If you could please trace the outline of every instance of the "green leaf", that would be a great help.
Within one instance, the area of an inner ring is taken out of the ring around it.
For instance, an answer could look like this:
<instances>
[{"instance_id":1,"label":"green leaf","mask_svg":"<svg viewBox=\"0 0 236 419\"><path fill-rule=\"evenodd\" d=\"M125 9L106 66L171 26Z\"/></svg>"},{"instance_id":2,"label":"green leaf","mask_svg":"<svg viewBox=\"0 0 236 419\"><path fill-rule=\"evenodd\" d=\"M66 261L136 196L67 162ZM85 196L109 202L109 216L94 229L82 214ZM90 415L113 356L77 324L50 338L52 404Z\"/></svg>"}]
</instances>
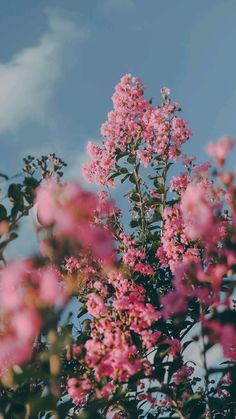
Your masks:
<instances>
[{"instance_id":1,"label":"green leaf","mask_svg":"<svg viewBox=\"0 0 236 419\"><path fill-rule=\"evenodd\" d=\"M129 195L129 198L131 201L138 202L140 201L139 195L137 193L133 193Z\"/></svg>"},{"instance_id":2,"label":"green leaf","mask_svg":"<svg viewBox=\"0 0 236 419\"><path fill-rule=\"evenodd\" d=\"M62 419L66 418L69 413L70 410L74 405L71 399L67 401L59 404L57 408L58 414L59 414L59 418ZM50 416L51 418L51 415Z\"/></svg>"},{"instance_id":3,"label":"green leaf","mask_svg":"<svg viewBox=\"0 0 236 419\"><path fill-rule=\"evenodd\" d=\"M114 179L115 178L121 175L121 173L117 172L115 173L110 176L109 176L108 180Z\"/></svg>"},{"instance_id":4,"label":"green leaf","mask_svg":"<svg viewBox=\"0 0 236 419\"><path fill-rule=\"evenodd\" d=\"M157 176L154 180L154 185L159 193L164 193L165 189L164 178L161 176Z\"/></svg>"},{"instance_id":5,"label":"green leaf","mask_svg":"<svg viewBox=\"0 0 236 419\"><path fill-rule=\"evenodd\" d=\"M10 239L11 241L16 239L17 237L18 239L18 234L14 232L13 231L10 235Z\"/></svg>"},{"instance_id":6,"label":"green leaf","mask_svg":"<svg viewBox=\"0 0 236 419\"><path fill-rule=\"evenodd\" d=\"M78 319L85 315L87 312L87 308L84 306L82 306L79 310L79 312L77 316Z\"/></svg>"},{"instance_id":7,"label":"green leaf","mask_svg":"<svg viewBox=\"0 0 236 419\"><path fill-rule=\"evenodd\" d=\"M24 181L24 185L27 186L29 186L35 189L39 184L39 182L36 178L32 177L25 177Z\"/></svg>"},{"instance_id":8,"label":"green leaf","mask_svg":"<svg viewBox=\"0 0 236 419\"><path fill-rule=\"evenodd\" d=\"M17 205L14 205L12 208L11 212L11 216L12 218L16 218L16 217L18 213L18 209Z\"/></svg>"},{"instance_id":9,"label":"green leaf","mask_svg":"<svg viewBox=\"0 0 236 419\"><path fill-rule=\"evenodd\" d=\"M130 175L129 174L129 173L125 175L124 178L121 179L121 183L122 183L126 182L124 181L127 180Z\"/></svg>"},{"instance_id":10,"label":"green leaf","mask_svg":"<svg viewBox=\"0 0 236 419\"><path fill-rule=\"evenodd\" d=\"M21 196L21 185L19 184L14 184L14 183L10 185L8 189L8 197L14 200L16 200L20 198Z\"/></svg>"},{"instance_id":11,"label":"green leaf","mask_svg":"<svg viewBox=\"0 0 236 419\"><path fill-rule=\"evenodd\" d=\"M120 173L124 174L129 173L128 169L124 167L121 167L120 169Z\"/></svg>"},{"instance_id":12,"label":"green leaf","mask_svg":"<svg viewBox=\"0 0 236 419\"><path fill-rule=\"evenodd\" d=\"M5 220L7 217L7 212L6 208L2 205L0 203L0 221Z\"/></svg>"},{"instance_id":13,"label":"green leaf","mask_svg":"<svg viewBox=\"0 0 236 419\"><path fill-rule=\"evenodd\" d=\"M18 199L15 201L14 206L16 206L18 211L23 212L24 210L24 200L23 195L20 195Z\"/></svg>"},{"instance_id":14,"label":"green leaf","mask_svg":"<svg viewBox=\"0 0 236 419\"><path fill-rule=\"evenodd\" d=\"M136 162L136 157L132 155L130 155L127 160L127 162L131 164L135 164Z\"/></svg>"},{"instance_id":15,"label":"green leaf","mask_svg":"<svg viewBox=\"0 0 236 419\"><path fill-rule=\"evenodd\" d=\"M156 205L159 204L160 204L160 199L156 198L150 198L149 200L145 202L145 205L146 207L150 207L156 204Z\"/></svg>"},{"instance_id":16,"label":"green leaf","mask_svg":"<svg viewBox=\"0 0 236 419\"><path fill-rule=\"evenodd\" d=\"M117 149L116 154L116 161L117 161L123 157L127 156L128 155L130 154L128 152L122 153L120 153Z\"/></svg>"},{"instance_id":17,"label":"green leaf","mask_svg":"<svg viewBox=\"0 0 236 419\"><path fill-rule=\"evenodd\" d=\"M24 209L24 198L21 189L21 185L19 184L11 184L8 189L8 196L11 201L13 201L14 205L12 211L12 216L14 217L17 213L19 211L23 211Z\"/></svg>"},{"instance_id":18,"label":"green leaf","mask_svg":"<svg viewBox=\"0 0 236 419\"><path fill-rule=\"evenodd\" d=\"M162 221L162 206L160 206L156 208L152 218L150 224L154 222L161 221Z\"/></svg>"},{"instance_id":19,"label":"green leaf","mask_svg":"<svg viewBox=\"0 0 236 419\"><path fill-rule=\"evenodd\" d=\"M169 168L174 164L171 162L169 162L166 167L166 172L168 172Z\"/></svg>"},{"instance_id":20,"label":"green leaf","mask_svg":"<svg viewBox=\"0 0 236 419\"><path fill-rule=\"evenodd\" d=\"M131 228L134 228L139 226L139 220L135 219L131 220L129 224Z\"/></svg>"},{"instance_id":21,"label":"green leaf","mask_svg":"<svg viewBox=\"0 0 236 419\"><path fill-rule=\"evenodd\" d=\"M172 199L174 200L170 200L166 202L166 206L171 207L172 207L180 201L180 199Z\"/></svg>"},{"instance_id":22,"label":"green leaf","mask_svg":"<svg viewBox=\"0 0 236 419\"><path fill-rule=\"evenodd\" d=\"M160 365L155 366L155 375L158 380L158 381L163 382L165 375L165 368L163 368L163 367L160 363Z\"/></svg>"},{"instance_id":23,"label":"green leaf","mask_svg":"<svg viewBox=\"0 0 236 419\"><path fill-rule=\"evenodd\" d=\"M29 204L33 204L35 193L35 189L33 187L29 186L28 185L25 189L25 191L24 195L26 200Z\"/></svg>"},{"instance_id":24,"label":"green leaf","mask_svg":"<svg viewBox=\"0 0 236 419\"><path fill-rule=\"evenodd\" d=\"M129 177L130 182L134 184L136 184L136 180L134 174L132 173Z\"/></svg>"}]
</instances>

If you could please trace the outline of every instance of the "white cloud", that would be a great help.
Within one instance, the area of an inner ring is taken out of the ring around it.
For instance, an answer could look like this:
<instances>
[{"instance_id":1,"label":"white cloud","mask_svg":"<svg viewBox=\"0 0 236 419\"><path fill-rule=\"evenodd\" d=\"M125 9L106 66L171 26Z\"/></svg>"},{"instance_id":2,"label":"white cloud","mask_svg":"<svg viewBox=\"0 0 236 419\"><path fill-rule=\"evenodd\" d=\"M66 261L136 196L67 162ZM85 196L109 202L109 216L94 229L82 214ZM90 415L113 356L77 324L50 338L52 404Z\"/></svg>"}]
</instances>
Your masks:
<instances>
[{"instance_id":1,"label":"white cloud","mask_svg":"<svg viewBox=\"0 0 236 419\"><path fill-rule=\"evenodd\" d=\"M15 54L9 62L3 63L0 62L0 134L9 131L14 131L26 122L31 120L43 122L48 119L49 103L54 91L55 85L62 75L64 53L69 43L81 41L86 33L78 30L72 21L64 19L52 13L48 15L48 30L41 38L38 44L29 48L22 49L19 53Z\"/></svg>"}]
</instances>

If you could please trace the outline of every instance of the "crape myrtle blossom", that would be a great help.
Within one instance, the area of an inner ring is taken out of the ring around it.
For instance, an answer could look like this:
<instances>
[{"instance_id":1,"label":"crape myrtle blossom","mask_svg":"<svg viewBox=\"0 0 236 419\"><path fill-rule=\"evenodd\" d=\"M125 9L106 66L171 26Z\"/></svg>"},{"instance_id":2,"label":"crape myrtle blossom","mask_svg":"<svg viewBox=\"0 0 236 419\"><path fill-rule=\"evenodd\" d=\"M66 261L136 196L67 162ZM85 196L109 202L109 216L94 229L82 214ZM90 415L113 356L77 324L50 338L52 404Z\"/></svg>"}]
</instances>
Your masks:
<instances>
[{"instance_id":1,"label":"crape myrtle blossom","mask_svg":"<svg viewBox=\"0 0 236 419\"><path fill-rule=\"evenodd\" d=\"M223 324L222 325L219 321L215 320L210 321L206 319L203 319L202 322L204 326L208 332L208 337L210 342L214 342L214 343L218 342L222 345L225 357L231 360L236 360L236 327L229 323Z\"/></svg>"},{"instance_id":2,"label":"crape myrtle blossom","mask_svg":"<svg viewBox=\"0 0 236 419\"><path fill-rule=\"evenodd\" d=\"M87 290L88 287L92 287L96 282L97 279L101 280L102 276L100 270L100 265L97 259L95 258L85 250L83 253L82 249L76 257L66 257L63 263L63 275L65 284L69 294L73 293L77 294L82 292L82 290ZM101 284L101 282L98 283Z\"/></svg>"},{"instance_id":3,"label":"crape myrtle blossom","mask_svg":"<svg viewBox=\"0 0 236 419\"><path fill-rule=\"evenodd\" d=\"M73 377L68 380L68 387L67 392L68 390L68 394L73 400L73 401L76 405L80 405L82 407L85 403L86 405L86 393L90 390L91 386L89 380L84 380L81 387L79 386L78 385L78 380L74 377Z\"/></svg>"},{"instance_id":4,"label":"crape myrtle blossom","mask_svg":"<svg viewBox=\"0 0 236 419\"><path fill-rule=\"evenodd\" d=\"M209 196L210 192L208 186L202 183L188 185L185 192L182 197L180 207L184 221L186 227L185 228L187 235L190 239L196 239L204 234L211 234L212 226L214 230L214 207L210 201Z\"/></svg>"},{"instance_id":5,"label":"crape myrtle blossom","mask_svg":"<svg viewBox=\"0 0 236 419\"><path fill-rule=\"evenodd\" d=\"M206 149L209 155L212 156L218 166L223 166L225 162L225 159L234 146L235 142L231 137L226 137L219 139L217 142L208 144L207 148Z\"/></svg>"},{"instance_id":6,"label":"crape myrtle blossom","mask_svg":"<svg viewBox=\"0 0 236 419\"><path fill-rule=\"evenodd\" d=\"M188 238L193 240L201 238L206 240L209 244L223 239L225 235L226 220L218 216L222 210L222 197L224 197L224 191L220 189L214 189L209 182L200 181L200 182L189 184L185 192L182 196L180 207L185 226L185 231Z\"/></svg>"},{"instance_id":7,"label":"crape myrtle blossom","mask_svg":"<svg viewBox=\"0 0 236 419\"><path fill-rule=\"evenodd\" d=\"M32 200L32 183L35 187L40 237L40 253L31 259L8 263L1 259L0 280L0 413L3 417L22 413L19 418L52 414L59 417L118 418L159 418L172 416L187 419L226 417L230 419L235 417L236 340L234 291L236 267L236 197L235 174L223 168L225 157L232 147L232 140L224 139L209 149L218 164L217 172L208 162L197 164L194 158L182 153L182 147L191 135L187 122L179 116L180 104L171 101L168 87L161 88L163 102L157 107L144 97L144 89L141 79L126 74L117 85L113 97L113 108L101 128L102 144L95 144L90 140L87 148L91 161L84 166L84 172L89 181L108 187L115 185L115 179L120 176L121 182L130 185L125 195L129 204L130 216L123 220L121 211L108 199L108 192L88 193L75 182L62 183L45 175L43 181L28 177L23 183L11 186L9 194L14 206L13 214L22 212L22 199ZM216 365L219 381L214 383L215 370L210 367L208 351L216 349L216 344L222 348L226 362ZM0 221L9 224L1 230L11 233L12 226L6 209L0 204ZM65 305L76 298L78 303L74 313L68 313L68 324L62 323L69 307ZM180 156L183 167L181 173L170 176L173 164ZM185 350L198 341L201 352L197 366L195 353ZM24 391L28 385L30 396Z\"/></svg>"},{"instance_id":8,"label":"crape myrtle blossom","mask_svg":"<svg viewBox=\"0 0 236 419\"><path fill-rule=\"evenodd\" d=\"M1 340L0 338L0 374L6 372L8 368L16 364L21 364L30 359L32 352L32 343L40 331L43 324L43 318L41 310L52 307L63 307L68 299L68 296L61 283L61 278L59 273L55 266L49 266L37 269L33 265L30 259L11 262L0 270L0 303L1 307L0 314Z\"/></svg>"},{"instance_id":9,"label":"crape myrtle blossom","mask_svg":"<svg viewBox=\"0 0 236 419\"><path fill-rule=\"evenodd\" d=\"M82 248L90 250L98 258L102 258L108 260L112 257L113 245L113 239L112 234L103 223L99 225L95 222L95 218L98 211L100 216L110 213L110 205L101 204L101 199L97 198L94 194L84 191L76 182L69 182L65 185L62 185L53 180L47 180L44 185L40 186L37 191L36 199L38 218L41 224L45 227L54 227L54 234L58 239L63 238L72 241L80 243Z\"/></svg>"},{"instance_id":10,"label":"crape myrtle blossom","mask_svg":"<svg viewBox=\"0 0 236 419\"><path fill-rule=\"evenodd\" d=\"M174 374L173 378L173 382L177 385L181 384L181 382L188 380L192 375L194 371L194 368L186 365L183 365L180 370Z\"/></svg>"},{"instance_id":11,"label":"crape myrtle blossom","mask_svg":"<svg viewBox=\"0 0 236 419\"><path fill-rule=\"evenodd\" d=\"M198 166L193 163L192 170L193 174L186 172L177 177L173 177L171 181L171 189L179 195L180 203L176 204L171 208L166 208L164 214L165 221L163 235L161 240L162 246L157 250L157 255L163 266L169 265L174 275L173 284L174 288L161 298L164 319L168 319L177 315L181 316L183 312L187 312L190 302L197 299L203 307L212 307L216 316L220 316L220 309L227 313L230 306L230 300L226 293L223 299L221 292L224 279L228 276L235 263L235 259L230 248L224 247L223 243L227 238L229 233L235 235L232 229L234 217L230 218L225 210L229 205L235 212L235 188L233 184L234 177L232 173L224 171L218 174L219 184L213 184L208 171L211 166L208 162ZM234 361L236 350L236 330L233 325L222 323L214 319L214 315L207 320L202 316L201 320L211 343L221 342L225 357ZM225 139L208 148L217 153L217 158L223 158L218 164L222 166L226 155L231 149L233 145L233 140Z\"/></svg>"},{"instance_id":12,"label":"crape myrtle blossom","mask_svg":"<svg viewBox=\"0 0 236 419\"><path fill-rule=\"evenodd\" d=\"M164 212L164 217L165 223L161 240L162 246L158 249L156 254L162 265L163 266L169 265L173 273L175 271L175 267L178 262L182 260L184 261L194 259L194 260L199 258L199 250L197 246L193 246L190 238L187 233L186 225L184 222L181 211L180 204L176 204L171 208L166 208Z\"/></svg>"},{"instance_id":13,"label":"crape myrtle blossom","mask_svg":"<svg viewBox=\"0 0 236 419\"><path fill-rule=\"evenodd\" d=\"M189 157L185 154L182 154L181 156L183 160L182 163L183 166L187 168L190 165L196 160L196 157L195 156Z\"/></svg>"},{"instance_id":14,"label":"crape myrtle blossom","mask_svg":"<svg viewBox=\"0 0 236 419\"><path fill-rule=\"evenodd\" d=\"M178 195L171 205L165 205L164 199L163 186L157 183L155 185L157 189L150 191L151 203L147 212L155 213L155 205L162 204L163 216L162 232L156 254L157 260L163 269L170 269L173 276L172 289L160 297L161 308L160 313L165 320L188 314L190 305L197 301L204 307L212 306L217 312L218 307L227 311L230 299L226 296L223 300L220 294L224 279L235 260L230 249L225 250L222 245L226 239L229 229L229 218L224 215L225 204L232 206L232 202L235 197L235 190L232 186L233 179L232 175L222 173L219 177L220 185L213 185L210 172L211 165L207 162L197 165L194 158L183 154L183 164L187 171L171 178L170 191ZM120 170L117 164L119 153L131 156L130 162L139 163L146 169L154 167L158 164L166 170L169 161L175 161L181 153L181 147L191 134L186 121L174 114L181 106L173 103L169 100L170 90L165 87L161 89L163 105L155 107L143 99L143 86L139 80L129 75L123 78L117 86L113 100L114 110L108 114L108 120L102 127L101 133L104 139L101 147L89 143L88 147L91 160L84 168L90 181L114 186L114 179ZM122 260L134 273L139 273L143 278L154 277L156 270L154 263L149 263L148 248L137 246L137 236L125 234L122 230L119 234ZM221 167L227 154L231 150L233 143L230 139L225 139L214 145L209 146L208 150ZM165 337L164 342L169 345L168 353L178 357L182 347L177 338L171 339ZM113 299L112 306L118 311L128 314L129 298L126 296L121 299ZM183 378L186 374L186 380L193 372L192 368L183 365ZM134 319L140 317L138 305L136 304ZM141 198L138 206L148 202L148 198ZM156 342L151 339L146 348L151 348ZM177 386L181 379L175 375L174 381ZM142 330L142 336L148 336L149 332ZM130 330L139 331L130 323ZM101 316L106 312L102 304ZM135 184L140 195L139 184ZM230 191L224 190L230 185ZM190 396L186 390L186 398ZM125 168L123 174L128 172ZM143 228L145 221L141 222Z\"/></svg>"},{"instance_id":15,"label":"crape myrtle blossom","mask_svg":"<svg viewBox=\"0 0 236 419\"><path fill-rule=\"evenodd\" d=\"M134 241L129 235L127 235L123 232L119 233L119 237L122 241L122 245L123 261L127 266L132 267L134 271L142 273L144 275L148 276L153 275L154 271L152 267L149 263L146 262L147 256L145 253L134 247L135 243L135 239Z\"/></svg>"},{"instance_id":16,"label":"crape myrtle blossom","mask_svg":"<svg viewBox=\"0 0 236 419\"><path fill-rule=\"evenodd\" d=\"M98 280L92 288L98 291L88 293L87 304L88 313L93 317L92 321L90 325L91 331L91 337L85 343L86 354L85 358L87 370L94 373L94 378L99 385L101 397L109 397L111 392L115 389L117 380L121 382L128 382L129 378L144 369L146 375L149 375L151 371L151 365L149 361L142 359L136 345L133 333L135 333L142 343L144 349L151 349L161 336L161 332L157 330L154 333L151 328L160 318L160 313L149 303L145 303L145 289L141 286L136 285L134 281L125 277L119 272L114 270L109 272L106 280L104 279L101 287ZM114 288L114 296L112 300L107 293L107 289L103 289L105 284ZM79 394L83 393L83 382L78 382ZM106 381L104 386L104 376L110 381ZM95 384L91 382L91 388Z\"/></svg>"},{"instance_id":17,"label":"crape myrtle blossom","mask_svg":"<svg viewBox=\"0 0 236 419\"><path fill-rule=\"evenodd\" d=\"M170 190L173 191L177 192L179 195L186 190L187 187L191 180L191 179L190 175L186 172L185 172L183 173L182 173L178 176L173 176L170 183Z\"/></svg>"},{"instance_id":18,"label":"crape myrtle blossom","mask_svg":"<svg viewBox=\"0 0 236 419\"><path fill-rule=\"evenodd\" d=\"M179 198L177 202L171 207L166 207L163 214L164 222L164 226L161 241L162 245L157 251L157 255L163 267L168 264L173 272L174 266L178 261L192 259L198 260L200 255L198 240L204 240L207 246L214 246L219 241L223 240L226 234L227 220L223 217L218 217L223 208L222 201L228 196L221 187L213 187L212 183L209 179L209 173L210 163L198 165L193 165L192 174L185 172L173 177L170 182L170 190L176 192Z\"/></svg>"},{"instance_id":19,"label":"crape myrtle blossom","mask_svg":"<svg viewBox=\"0 0 236 419\"><path fill-rule=\"evenodd\" d=\"M201 260L204 254L205 265L203 270L199 256L190 258L188 263L184 265L185 258L176 264L174 270L175 277L173 283L175 289L162 298L163 312L165 318L175 315L187 310L189 302L194 298L198 298L205 307L213 306L218 317L220 312L218 309L228 312L230 305L230 301L226 294L224 300L220 294L224 279L228 274L235 263L235 259L232 254L231 250L224 249L218 244L225 239L229 225L229 221L215 216L213 204L208 201L207 195L203 196L204 189L198 189L198 184L192 184L191 188L188 192L190 196L183 195L182 204L183 211L187 211L187 217L185 218L187 235L191 237L192 240L201 238L206 247L203 254L201 249ZM219 342L222 344L226 358L231 359L235 359L236 347L236 328L230 324L222 324L218 321L202 318L202 322L208 333L210 342ZM205 220L197 220L198 209L203 205L205 216ZM214 264L212 256L216 254L216 252L221 263ZM186 218L189 216L188 211L193 217L192 219ZM206 219L208 223L202 226ZM199 198L195 199L199 192Z\"/></svg>"},{"instance_id":20,"label":"crape myrtle blossom","mask_svg":"<svg viewBox=\"0 0 236 419\"><path fill-rule=\"evenodd\" d=\"M149 101L144 98L144 88L141 80L129 74L121 78L120 83L116 86L114 95L112 97L114 109L108 113L108 118L101 128L101 134L103 138L102 146L96 146L89 140L87 150L91 160L83 166L83 174L88 181L103 185L115 186L114 181L111 177L114 170L117 152L125 153L130 151L139 158L141 163L146 169L155 154L166 160L167 156L174 160L176 160L180 154L181 145L188 140L192 132L188 129L187 122L181 118L174 115L179 109L179 104L171 104L168 98L170 90L166 87L162 89L164 101L161 107L154 107ZM141 144L141 148L136 149L137 144ZM130 149L132 143L134 141L133 150Z\"/></svg>"}]
</instances>

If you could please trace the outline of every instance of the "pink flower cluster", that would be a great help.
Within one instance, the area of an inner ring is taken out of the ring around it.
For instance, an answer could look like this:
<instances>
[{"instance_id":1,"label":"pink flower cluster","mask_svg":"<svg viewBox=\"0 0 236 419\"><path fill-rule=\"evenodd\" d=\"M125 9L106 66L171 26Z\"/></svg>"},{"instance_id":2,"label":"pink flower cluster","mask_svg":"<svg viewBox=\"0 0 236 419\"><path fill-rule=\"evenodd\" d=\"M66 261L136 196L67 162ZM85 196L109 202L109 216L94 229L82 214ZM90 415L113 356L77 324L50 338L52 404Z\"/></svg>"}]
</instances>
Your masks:
<instances>
[{"instance_id":1,"label":"pink flower cluster","mask_svg":"<svg viewBox=\"0 0 236 419\"><path fill-rule=\"evenodd\" d=\"M180 154L181 145L189 139L191 132L188 128L186 121L181 118L173 114L180 108L179 104L172 104L168 98L169 93L169 89L163 87L162 92L164 103L160 106L154 107L144 97L144 89L142 83L138 78L128 74L122 78L116 87L113 97L113 103L114 109L108 113L108 120L101 126L101 134L104 139L101 147L96 145L89 141L87 146L87 150L91 160L83 166L83 173L86 179L90 182L94 182L100 185L107 185L114 186L114 181L110 177L115 169L114 168L115 158L118 151L122 153L130 152L139 159L144 167L147 167L150 161L153 160L155 155L161 156L163 160L171 159L176 160Z\"/></svg>"},{"instance_id":2,"label":"pink flower cluster","mask_svg":"<svg viewBox=\"0 0 236 419\"><path fill-rule=\"evenodd\" d=\"M236 329L231 323L223 324L215 320L211 321L206 321L204 318L203 325L209 329L209 339L211 343L219 343L222 345L224 352L225 357L228 359L232 360L236 360Z\"/></svg>"},{"instance_id":3,"label":"pink flower cluster","mask_svg":"<svg viewBox=\"0 0 236 419\"><path fill-rule=\"evenodd\" d=\"M170 183L170 190L173 191L177 192L180 195L185 191L187 187L191 180L191 179L190 175L186 172L182 172L179 176L173 176Z\"/></svg>"},{"instance_id":4,"label":"pink flower cluster","mask_svg":"<svg viewBox=\"0 0 236 419\"><path fill-rule=\"evenodd\" d=\"M145 259L147 259L147 255L142 251L135 247L135 240L134 240L129 236L122 232L119 236L122 241L122 243L121 250L123 254L122 257L123 263L127 265L132 268L133 268L134 271L139 272L146 276L153 275L154 271L152 267L148 262L144 263Z\"/></svg>"},{"instance_id":5,"label":"pink flower cluster","mask_svg":"<svg viewBox=\"0 0 236 419\"><path fill-rule=\"evenodd\" d=\"M193 374L194 370L194 368L192 367L188 367L187 365L183 365L180 370L174 374L173 378L173 382L177 385L178 385L184 382L182 381L187 381L192 374Z\"/></svg>"},{"instance_id":6,"label":"pink flower cluster","mask_svg":"<svg viewBox=\"0 0 236 419\"><path fill-rule=\"evenodd\" d=\"M90 337L85 343L86 353L85 360L89 371L93 370L95 379L97 383L103 383L101 390L101 398L106 394L108 383L110 392L114 390L117 381L126 383L131 376L144 369L147 375L151 372L151 365L149 361L141 358L139 354L138 349L132 337L132 333L135 333L142 343L144 349L149 349L153 347L161 336L160 332L151 330L152 325L156 323L161 316L150 303L145 302L145 289L141 286L136 285L133 280L124 278L120 272L112 270L108 272L107 282L100 283L97 280L92 287L98 291L88 293L87 304L88 313L93 317L90 327L91 328ZM112 300L109 298L108 287L113 286L114 292ZM83 392L82 381L78 391ZM104 382L105 376L108 381ZM108 392L107 397L112 394Z\"/></svg>"},{"instance_id":7,"label":"pink flower cluster","mask_svg":"<svg viewBox=\"0 0 236 419\"><path fill-rule=\"evenodd\" d=\"M157 256L163 266L169 265L173 273L175 271L175 267L178 262L182 260L195 259L199 257L199 252L197 248L190 245L191 240L187 237L185 226L181 212L180 204L176 204L172 207L166 208L164 212L164 219L165 221L163 233L161 240L162 246L158 248L157 252Z\"/></svg>"},{"instance_id":8,"label":"pink flower cluster","mask_svg":"<svg viewBox=\"0 0 236 419\"><path fill-rule=\"evenodd\" d=\"M65 259L65 263L64 267L67 274L67 280L70 276L76 278L76 282L75 286L81 290L89 286L92 286L95 281L97 277L101 278L101 275L99 275L97 263L91 256L81 251L78 257L70 257Z\"/></svg>"},{"instance_id":9,"label":"pink flower cluster","mask_svg":"<svg viewBox=\"0 0 236 419\"><path fill-rule=\"evenodd\" d=\"M164 211L164 224L161 242L162 246L158 248L157 255L163 267L169 265L173 273L176 266L174 265L180 261L194 260L199 261L199 255L198 240L203 240L205 245L209 247L215 246L218 242L223 240L226 234L227 220L219 215L222 210L222 205L223 199L227 196L229 197L221 187L215 186L210 182L208 170L210 166L209 163L193 167L193 176L186 172L171 178L170 189L176 192L179 196L180 202L175 204L171 207L166 207Z\"/></svg>"},{"instance_id":10,"label":"pink flower cluster","mask_svg":"<svg viewBox=\"0 0 236 419\"><path fill-rule=\"evenodd\" d=\"M211 184L207 182L201 182L193 184L189 184L185 192L182 196L180 208L185 226L185 230L186 234L189 239L194 240L200 238L204 236L209 237L214 237L216 233L220 229L220 225L217 226L218 220L218 217L216 221L214 216L216 209L220 209L220 203L213 200Z\"/></svg>"},{"instance_id":11,"label":"pink flower cluster","mask_svg":"<svg viewBox=\"0 0 236 419\"><path fill-rule=\"evenodd\" d=\"M101 216L110 211L110 205L104 203L93 194L85 191L76 183L72 182L62 185L52 180L48 180L44 185L39 187L37 191L36 201L38 212L38 217L41 224L45 227L54 227L54 235L59 238L65 238L70 241L78 242L84 249L91 250L95 257L108 260L113 256L113 239L112 234L102 222L99 226L95 217Z\"/></svg>"},{"instance_id":12,"label":"pink flower cluster","mask_svg":"<svg viewBox=\"0 0 236 419\"><path fill-rule=\"evenodd\" d=\"M68 388L67 387L68 394L73 400L73 402L81 407L82 407L86 404L87 392L90 390L91 386L90 381L85 379L81 384L82 385L78 385L78 380L74 377L73 377L68 380L67 384Z\"/></svg>"},{"instance_id":13,"label":"pink flower cluster","mask_svg":"<svg viewBox=\"0 0 236 419\"><path fill-rule=\"evenodd\" d=\"M225 159L228 154L232 149L235 143L233 139L230 137L226 137L219 139L217 142L208 144L207 149L208 154L213 157L216 163L220 167L224 165L225 161Z\"/></svg>"},{"instance_id":14,"label":"pink flower cluster","mask_svg":"<svg viewBox=\"0 0 236 419\"><path fill-rule=\"evenodd\" d=\"M1 329L0 350L0 375L7 371L7 369L15 364L22 364L31 357L33 340L37 337L43 323L41 310L48 307L63 306L67 300L67 295L60 282L60 275L56 268L52 266L45 267L41 269L35 269L30 260L14 261L0 270L0 325Z\"/></svg>"},{"instance_id":15,"label":"pink flower cluster","mask_svg":"<svg viewBox=\"0 0 236 419\"><path fill-rule=\"evenodd\" d=\"M214 319L214 315L219 316L223 313L228 311L230 306L230 295L226 294L223 299L221 292L224 279L230 272L235 263L235 256L230 248L222 246L228 233L232 234L232 221L220 215L219 197L224 195L218 189L208 183L200 183L190 184L182 195L180 207L182 211L179 215L179 222L187 237L192 241L187 243L188 250L179 259L174 255L168 254L162 249L157 253L165 257L161 260L163 265L169 263L174 275L173 284L174 288L160 299L163 306L162 314L166 320L172 316L186 311L191 300L198 300L204 307L212 307L212 318L202 316L200 320L207 332L210 343L221 343L223 347L226 358L236 360L236 331L232 324L226 324ZM169 223L174 226L175 218L169 221L167 217L162 242L165 249L167 239L171 240ZM230 194L228 191L228 204L235 196L235 189L230 183ZM201 246L198 251L198 246L201 239ZM183 239L179 230L179 238ZM172 216L173 207L170 213ZM188 255L189 250L192 254Z\"/></svg>"}]
</instances>

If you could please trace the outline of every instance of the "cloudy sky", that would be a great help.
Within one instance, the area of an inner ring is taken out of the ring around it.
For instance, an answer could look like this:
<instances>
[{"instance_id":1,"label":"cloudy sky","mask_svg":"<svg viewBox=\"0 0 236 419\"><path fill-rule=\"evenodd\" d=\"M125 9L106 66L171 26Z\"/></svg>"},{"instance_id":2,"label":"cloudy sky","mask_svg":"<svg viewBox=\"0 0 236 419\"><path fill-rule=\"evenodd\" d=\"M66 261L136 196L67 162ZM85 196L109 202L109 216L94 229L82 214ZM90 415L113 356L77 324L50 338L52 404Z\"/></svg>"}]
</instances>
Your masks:
<instances>
[{"instance_id":1,"label":"cloudy sky","mask_svg":"<svg viewBox=\"0 0 236 419\"><path fill-rule=\"evenodd\" d=\"M142 78L146 88L147 97L158 103L160 99L160 88L164 85L171 87L173 98L181 103L183 108L182 115L188 120L193 133L192 141L184 148L191 154L197 154L202 162L205 158L204 147L206 143L225 134L236 136L236 62L235 53L236 31L236 0L207 0L203 1L171 0L31 0L11 1L1 0L0 27L0 126L1 156L0 171L14 174L22 167L21 158L27 154L39 155L54 151L70 164L69 175L80 179L80 166L85 157L85 146L89 138L99 139L99 128L111 106L111 96L115 85L124 73L132 73Z\"/></svg>"}]
</instances>

